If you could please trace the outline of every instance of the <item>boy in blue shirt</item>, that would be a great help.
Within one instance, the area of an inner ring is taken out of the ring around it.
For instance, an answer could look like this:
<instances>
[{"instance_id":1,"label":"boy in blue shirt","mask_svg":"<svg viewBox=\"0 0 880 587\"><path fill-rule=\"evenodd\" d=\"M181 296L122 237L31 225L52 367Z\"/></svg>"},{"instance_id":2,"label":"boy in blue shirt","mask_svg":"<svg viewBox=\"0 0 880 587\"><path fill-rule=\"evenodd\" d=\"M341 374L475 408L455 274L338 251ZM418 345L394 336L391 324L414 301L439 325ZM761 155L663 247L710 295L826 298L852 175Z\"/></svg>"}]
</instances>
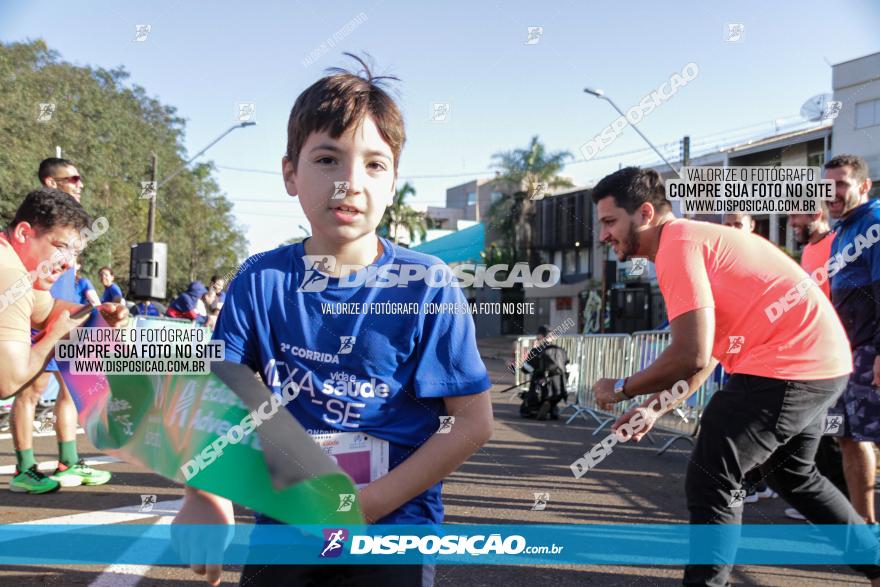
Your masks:
<instances>
[{"instance_id":1,"label":"boy in blue shirt","mask_svg":"<svg viewBox=\"0 0 880 587\"><path fill-rule=\"evenodd\" d=\"M303 242L270 251L251 263L232 281L213 336L225 341L226 359L251 366L276 394L292 385L297 397L286 406L309 433L365 433L387 446L387 474L350 473L361 488L357 500L368 522L387 524L430 524L442 522L441 481L491 437L493 424L488 375L477 351L473 319L466 313L420 311L427 304L466 304L460 288L425 279L410 279L405 287L383 287L376 268L392 265L398 275L422 275L443 264L437 258L398 247L374 232L394 195L399 157L406 137L400 109L360 62L366 78L343 72L320 79L299 96L289 117L287 150L281 164L288 194L299 197L313 233ZM242 573L241 585L332 584L432 585L433 568L414 566L279 566L247 565ZM229 501L188 487L176 524L234 523ZM194 571L217 585L221 568L217 565L192 564ZM437 435L441 417L454 416L451 432ZM342 306L365 309L355 313L333 311Z\"/></svg>"}]
</instances>

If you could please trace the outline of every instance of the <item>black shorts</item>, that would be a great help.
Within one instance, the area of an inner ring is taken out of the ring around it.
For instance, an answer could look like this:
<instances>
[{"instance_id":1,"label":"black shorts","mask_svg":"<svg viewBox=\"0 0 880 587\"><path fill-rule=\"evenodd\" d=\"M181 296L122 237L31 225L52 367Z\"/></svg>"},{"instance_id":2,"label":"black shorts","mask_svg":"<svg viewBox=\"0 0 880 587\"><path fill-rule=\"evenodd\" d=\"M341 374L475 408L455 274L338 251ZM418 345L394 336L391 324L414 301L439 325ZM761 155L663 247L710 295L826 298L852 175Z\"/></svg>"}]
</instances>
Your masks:
<instances>
[{"instance_id":1,"label":"black shorts","mask_svg":"<svg viewBox=\"0 0 880 587\"><path fill-rule=\"evenodd\" d=\"M278 565L248 564L243 569L240 580L240 587L277 587L281 586L302 587L433 587L434 577L434 565Z\"/></svg>"}]
</instances>

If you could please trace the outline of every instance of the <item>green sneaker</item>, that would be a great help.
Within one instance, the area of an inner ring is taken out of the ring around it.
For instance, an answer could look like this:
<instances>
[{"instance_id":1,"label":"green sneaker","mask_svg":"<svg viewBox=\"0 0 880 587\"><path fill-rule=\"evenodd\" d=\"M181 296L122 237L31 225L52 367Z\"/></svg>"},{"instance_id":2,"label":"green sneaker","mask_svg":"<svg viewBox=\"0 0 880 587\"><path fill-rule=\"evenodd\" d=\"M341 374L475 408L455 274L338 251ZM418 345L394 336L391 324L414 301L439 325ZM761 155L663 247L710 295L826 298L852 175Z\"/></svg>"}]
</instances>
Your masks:
<instances>
[{"instance_id":1,"label":"green sneaker","mask_svg":"<svg viewBox=\"0 0 880 587\"><path fill-rule=\"evenodd\" d=\"M35 464L22 473L16 469L16 474L10 482L9 489L14 492L20 492L34 494L39 494L57 491L62 486L59 482L48 477L39 471L36 464Z\"/></svg>"},{"instance_id":2,"label":"green sneaker","mask_svg":"<svg viewBox=\"0 0 880 587\"><path fill-rule=\"evenodd\" d=\"M50 478L58 482L64 487L68 487L77 486L81 484L89 486L106 484L112 476L110 472L101 470L93 469L85 464L83 459L80 459L74 466L66 466L59 462L59 466Z\"/></svg>"}]
</instances>

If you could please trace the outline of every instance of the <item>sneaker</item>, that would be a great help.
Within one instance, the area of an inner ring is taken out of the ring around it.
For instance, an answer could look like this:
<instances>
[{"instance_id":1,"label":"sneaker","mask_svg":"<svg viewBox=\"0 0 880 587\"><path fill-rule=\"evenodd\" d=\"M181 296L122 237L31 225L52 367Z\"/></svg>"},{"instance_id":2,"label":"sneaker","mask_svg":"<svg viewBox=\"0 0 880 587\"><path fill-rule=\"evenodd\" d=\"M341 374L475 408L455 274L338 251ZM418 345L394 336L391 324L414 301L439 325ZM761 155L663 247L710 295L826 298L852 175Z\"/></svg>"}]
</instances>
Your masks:
<instances>
[{"instance_id":1,"label":"sneaker","mask_svg":"<svg viewBox=\"0 0 880 587\"><path fill-rule=\"evenodd\" d=\"M9 489L14 492L18 492L34 494L39 494L57 491L62 486L59 482L48 477L39 471L36 463L24 472L20 472L16 467L16 473L10 482Z\"/></svg>"},{"instance_id":2,"label":"sneaker","mask_svg":"<svg viewBox=\"0 0 880 587\"><path fill-rule=\"evenodd\" d=\"M747 494L743 501L745 502L743 503L755 503L759 501L758 493L756 492L752 492Z\"/></svg>"},{"instance_id":3,"label":"sneaker","mask_svg":"<svg viewBox=\"0 0 880 587\"><path fill-rule=\"evenodd\" d=\"M806 521L806 517L802 514L795 508L791 507L786 508L784 512L785 516L791 519L802 521Z\"/></svg>"},{"instance_id":4,"label":"sneaker","mask_svg":"<svg viewBox=\"0 0 880 587\"><path fill-rule=\"evenodd\" d=\"M91 468L85 464L82 458L75 465L69 466L59 463L58 467L55 472L50 478L61 483L65 487L81 485L91 486L104 484L108 482L112 476L110 472Z\"/></svg>"}]
</instances>

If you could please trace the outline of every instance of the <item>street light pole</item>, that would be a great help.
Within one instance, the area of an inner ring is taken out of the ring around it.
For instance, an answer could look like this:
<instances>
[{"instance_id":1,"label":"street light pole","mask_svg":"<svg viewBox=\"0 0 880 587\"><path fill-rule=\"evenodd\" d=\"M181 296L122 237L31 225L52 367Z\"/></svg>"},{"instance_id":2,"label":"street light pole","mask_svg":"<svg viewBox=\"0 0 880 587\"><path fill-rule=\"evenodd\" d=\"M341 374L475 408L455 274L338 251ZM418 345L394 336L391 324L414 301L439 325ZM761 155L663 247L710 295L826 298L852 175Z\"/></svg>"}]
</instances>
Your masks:
<instances>
[{"instance_id":1,"label":"street light pole","mask_svg":"<svg viewBox=\"0 0 880 587\"><path fill-rule=\"evenodd\" d=\"M152 242L154 238L155 216L156 209L155 204L156 191L153 189L153 197L150 198L148 214L147 235L147 242ZM151 183L155 186L158 174L158 160L157 155L154 151L152 154L151 179Z\"/></svg>"},{"instance_id":2,"label":"street light pole","mask_svg":"<svg viewBox=\"0 0 880 587\"><path fill-rule=\"evenodd\" d=\"M149 203L148 218L147 238L146 242L152 242L154 237L156 199L158 196L158 190L169 181L185 169L196 159L234 130L240 128L256 125L256 122L243 122L234 125L227 130L162 180L157 183L157 158L155 153L153 153L151 182L154 183L152 196Z\"/></svg>"},{"instance_id":3,"label":"street light pole","mask_svg":"<svg viewBox=\"0 0 880 587\"><path fill-rule=\"evenodd\" d=\"M187 168L189 164L199 157L230 133L239 128L243 128L256 125L256 122L251 121L247 122L243 122L234 125L228 129L204 148L183 164L168 176L158 183L156 187L157 190L167 183L171 179Z\"/></svg>"},{"instance_id":4,"label":"street light pole","mask_svg":"<svg viewBox=\"0 0 880 587\"><path fill-rule=\"evenodd\" d=\"M646 136L641 131L636 124L629 124L657 154L666 164L676 177L680 177L679 173ZM622 117L626 118L625 113L617 106L615 102L600 89L584 88L584 92L592 95L598 98L606 100Z\"/></svg>"}]
</instances>

